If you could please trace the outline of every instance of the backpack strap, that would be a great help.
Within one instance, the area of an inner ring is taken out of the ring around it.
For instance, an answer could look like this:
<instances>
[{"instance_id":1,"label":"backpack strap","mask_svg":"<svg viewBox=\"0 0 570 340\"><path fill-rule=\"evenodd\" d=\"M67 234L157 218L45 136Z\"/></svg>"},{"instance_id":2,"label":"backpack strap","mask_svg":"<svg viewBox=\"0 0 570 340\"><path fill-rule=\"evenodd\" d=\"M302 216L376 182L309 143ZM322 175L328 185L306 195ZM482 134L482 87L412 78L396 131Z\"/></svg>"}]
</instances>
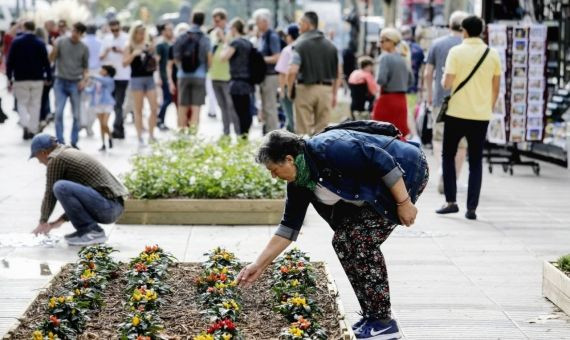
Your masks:
<instances>
[{"instance_id":1,"label":"backpack strap","mask_svg":"<svg viewBox=\"0 0 570 340\"><path fill-rule=\"evenodd\" d=\"M463 80L453 92L452 95L456 93L464 87L481 65L490 51L490 47L487 47L484 53L475 66L471 72L465 80Z\"/></svg>"}]
</instances>

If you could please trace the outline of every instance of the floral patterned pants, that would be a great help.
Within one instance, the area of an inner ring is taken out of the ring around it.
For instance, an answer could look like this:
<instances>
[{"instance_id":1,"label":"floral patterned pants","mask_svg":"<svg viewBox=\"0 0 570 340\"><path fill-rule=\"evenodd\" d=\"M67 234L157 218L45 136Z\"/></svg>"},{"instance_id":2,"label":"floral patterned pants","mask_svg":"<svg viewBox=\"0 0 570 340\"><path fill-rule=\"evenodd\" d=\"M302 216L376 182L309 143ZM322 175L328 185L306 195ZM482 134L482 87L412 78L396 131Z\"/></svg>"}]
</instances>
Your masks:
<instances>
[{"instance_id":1,"label":"floral patterned pants","mask_svg":"<svg viewBox=\"0 0 570 340\"><path fill-rule=\"evenodd\" d=\"M370 206L359 207L359 212L342 219L340 223L332 227L335 231L332 244L355 292L362 309L363 315L380 319L391 319L391 308L389 286L385 260L380 247L397 225L385 219ZM418 192L418 196L422 193L429 179L428 170Z\"/></svg>"}]
</instances>

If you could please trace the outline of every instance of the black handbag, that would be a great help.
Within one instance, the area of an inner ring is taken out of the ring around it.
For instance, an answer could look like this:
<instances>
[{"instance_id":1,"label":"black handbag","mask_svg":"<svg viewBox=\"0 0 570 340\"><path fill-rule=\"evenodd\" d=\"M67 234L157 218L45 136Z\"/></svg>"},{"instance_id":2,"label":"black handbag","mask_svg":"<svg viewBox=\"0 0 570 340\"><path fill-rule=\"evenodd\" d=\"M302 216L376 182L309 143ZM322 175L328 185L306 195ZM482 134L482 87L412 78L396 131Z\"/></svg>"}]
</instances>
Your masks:
<instances>
[{"instance_id":1,"label":"black handbag","mask_svg":"<svg viewBox=\"0 0 570 340\"><path fill-rule=\"evenodd\" d=\"M474 74L483 62L490 51L489 47L487 47L484 53L480 59L466 79L460 83L456 89L449 95L444 97L442 103L440 110L437 117L436 122L440 123L445 121L445 116L446 118L449 102L453 94L457 93L460 89L464 87Z\"/></svg>"}]
</instances>

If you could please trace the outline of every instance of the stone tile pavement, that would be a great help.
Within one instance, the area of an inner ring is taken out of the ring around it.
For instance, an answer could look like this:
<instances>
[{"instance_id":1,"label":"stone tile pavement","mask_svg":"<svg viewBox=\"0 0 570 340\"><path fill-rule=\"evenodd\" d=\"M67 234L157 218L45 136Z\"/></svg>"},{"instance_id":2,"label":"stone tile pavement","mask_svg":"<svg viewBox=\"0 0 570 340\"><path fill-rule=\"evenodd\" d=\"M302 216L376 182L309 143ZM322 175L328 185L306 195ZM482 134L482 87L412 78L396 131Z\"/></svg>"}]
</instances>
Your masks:
<instances>
[{"instance_id":1,"label":"stone tile pavement","mask_svg":"<svg viewBox=\"0 0 570 340\"><path fill-rule=\"evenodd\" d=\"M388 263L394 313L407 339L570 339L570 319L541 296L542 262L570 252L570 171L543 163L541 177L534 176L529 169L517 169L513 177L498 171L485 175L478 222L465 221L462 214L446 217L438 216L433 212L444 200L435 190L435 176L418 204L420 214L413 228L399 227L382 247ZM40 276L40 264L47 264L54 274L63 263L74 261L77 248L67 247L62 241L53 248L5 245L16 237L25 237L36 226L45 182L45 168L34 160L27 161L29 142L22 142L15 113L11 113L9 122L0 126L0 335L9 328L51 276ZM105 226L110 236L109 244L120 250L119 259L126 259L137 254L145 244L158 243L184 261L200 261L203 252L217 245L228 247L245 260L252 260L273 232L274 226L213 227L209 226L112 226ZM297 245L315 259L329 262L350 320L357 320L358 303L331 247L332 232L312 210L308 215ZM79 145L85 151L97 157L117 174L129 169L128 157L136 150L133 126L128 126L128 139L116 143L116 148L106 154L98 154L99 137L87 138L83 132ZM221 121L207 118L204 111L200 133L207 135L217 135L221 129ZM12 106L9 94L1 92L5 112ZM53 233L59 237L71 231L72 227L68 225ZM465 193L460 193L459 200L465 202ZM261 135L256 125L253 136ZM174 126L174 113L170 114ZM52 132L53 126L45 131Z\"/></svg>"}]
</instances>

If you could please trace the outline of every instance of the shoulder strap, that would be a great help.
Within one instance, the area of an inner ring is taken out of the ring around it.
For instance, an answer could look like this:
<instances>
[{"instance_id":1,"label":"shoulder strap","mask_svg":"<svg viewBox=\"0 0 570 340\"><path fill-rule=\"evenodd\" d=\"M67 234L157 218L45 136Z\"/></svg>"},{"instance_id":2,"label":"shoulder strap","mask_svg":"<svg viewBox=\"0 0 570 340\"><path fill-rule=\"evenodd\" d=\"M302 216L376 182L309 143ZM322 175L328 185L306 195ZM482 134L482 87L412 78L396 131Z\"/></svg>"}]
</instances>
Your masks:
<instances>
[{"instance_id":1,"label":"shoulder strap","mask_svg":"<svg viewBox=\"0 0 570 340\"><path fill-rule=\"evenodd\" d=\"M456 93L463 87L464 87L478 69L485 59L491 48L487 47L484 53L480 59L466 79L458 85L458 86L454 91L452 94L452 95Z\"/></svg>"}]
</instances>

